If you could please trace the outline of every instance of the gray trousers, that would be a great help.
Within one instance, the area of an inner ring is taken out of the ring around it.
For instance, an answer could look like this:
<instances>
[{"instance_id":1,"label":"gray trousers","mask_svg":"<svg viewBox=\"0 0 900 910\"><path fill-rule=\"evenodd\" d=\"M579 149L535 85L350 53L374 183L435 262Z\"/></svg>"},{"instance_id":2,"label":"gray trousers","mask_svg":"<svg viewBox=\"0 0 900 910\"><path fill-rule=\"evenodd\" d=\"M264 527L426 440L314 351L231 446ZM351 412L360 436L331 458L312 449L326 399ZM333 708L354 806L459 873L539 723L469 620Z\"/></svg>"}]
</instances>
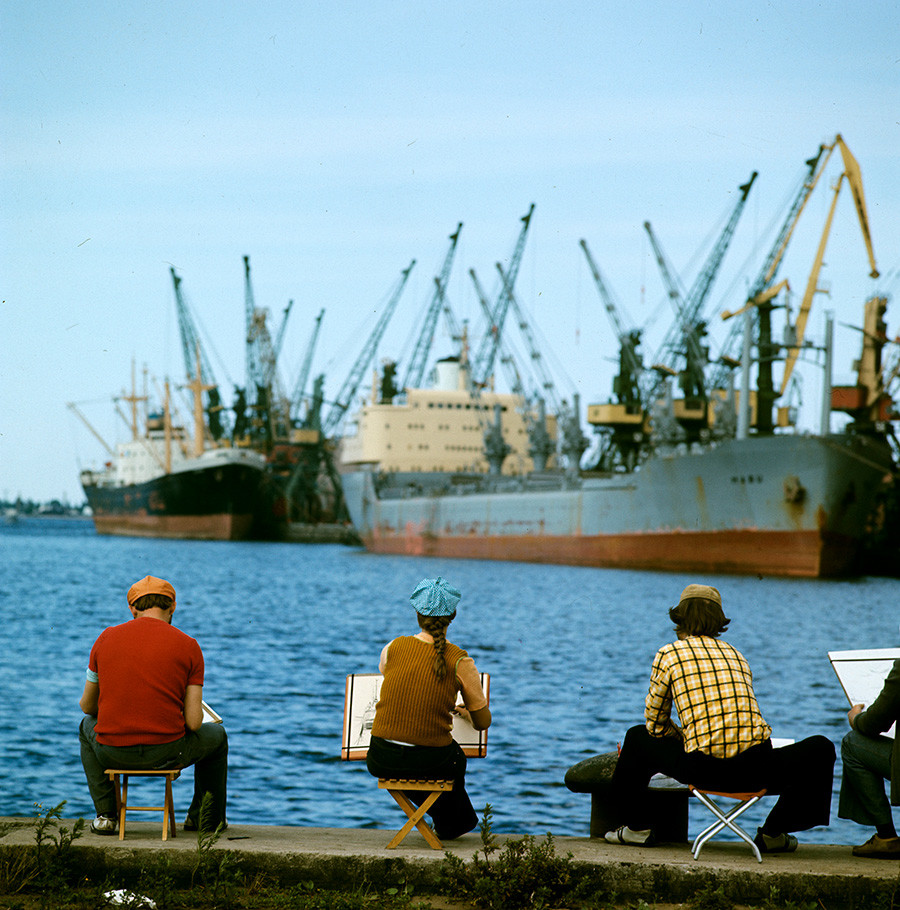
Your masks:
<instances>
[{"instance_id":1,"label":"gray trousers","mask_svg":"<svg viewBox=\"0 0 900 910\"><path fill-rule=\"evenodd\" d=\"M850 730L841 742L841 754L843 769L839 799L838 816L870 827L892 822L891 806L886 794L884 782L891 778L891 766L892 740L885 736L869 737L854 730Z\"/></svg>"},{"instance_id":2,"label":"gray trousers","mask_svg":"<svg viewBox=\"0 0 900 910\"><path fill-rule=\"evenodd\" d=\"M205 723L196 731L187 731L184 737L171 743L124 746L109 746L97 742L94 728L96 723L96 717L84 716L79 729L81 758L88 786L97 815L116 817L116 798L115 787L105 773L106 768L125 768L139 770L161 770L194 764L194 793L187 815L198 824L202 798L207 791L212 795L212 823L213 829L226 820L227 765L228 747L226 732L222 724Z\"/></svg>"}]
</instances>

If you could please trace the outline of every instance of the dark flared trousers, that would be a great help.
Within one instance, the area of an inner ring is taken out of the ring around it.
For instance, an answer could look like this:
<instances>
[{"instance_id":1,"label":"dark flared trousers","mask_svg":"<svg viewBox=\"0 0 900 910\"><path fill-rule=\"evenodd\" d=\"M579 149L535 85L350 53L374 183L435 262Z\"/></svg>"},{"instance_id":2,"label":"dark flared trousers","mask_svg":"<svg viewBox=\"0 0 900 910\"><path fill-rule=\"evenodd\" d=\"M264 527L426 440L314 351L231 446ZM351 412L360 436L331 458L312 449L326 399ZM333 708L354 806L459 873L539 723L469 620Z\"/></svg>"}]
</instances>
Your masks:
<instances>
[{"instance_id":1,"label":"dark flared trousers","mask_svg":"<svg viewBox=\"0 0 900 910\"><path fill-rule=\"evenodd\" d=\"M729 759L716 758L697 751L686 753L681 739L674 737L653 737L644 726L636 726L627 731L612 779L612 792L618 803L619 815L632 830L644 830L652 826L647 787L654 774L661 773L681 782L705 789L723 792L753 792L763 789L779 797L764 825L766 832L773 835L828 825L830 816L835 747L825 736L813 736L796 743L773 749L771 740L752 747Z\"/></svg>"},{"instance_id":2,"label":"dark flared trousers","mask_svg":"<svg viewBox=\"0 0 900 910\"><path fill-rule=\"evenodd\" d=\"M367 755L367 769L376 777L414 780L445 779L454 781L453 790L442 794L433 804L429 812L438 838L444 840L456 838L474 829L479 821L465 788L466 757L458 743L454 741L446 747L430 747L399 744L372 736ZM427 795L421 791L410 791L405 794L414 804L419 805Z\"/></svg>"},{"instance_id":3,"label":"dark flared trousers","mask_svg":"<svg viewBox=\"0 0 900 910\"><path fill-rule=\"evenodd\" d=\"M221 724L205 723L196 731L187 731L184 737L171 743L127 746L108 746L97 742L95 732L96 717L84 716L79 729L81 759L89 789L97 814L116 817L116 788L104 772L109 768L155 770L194 765L194 794L186 815L199 824L202 798L207 791L212 795L212 814L210 823L214 828L226 821L228 744L226 732Z\"/></svg>"}]
</instances>

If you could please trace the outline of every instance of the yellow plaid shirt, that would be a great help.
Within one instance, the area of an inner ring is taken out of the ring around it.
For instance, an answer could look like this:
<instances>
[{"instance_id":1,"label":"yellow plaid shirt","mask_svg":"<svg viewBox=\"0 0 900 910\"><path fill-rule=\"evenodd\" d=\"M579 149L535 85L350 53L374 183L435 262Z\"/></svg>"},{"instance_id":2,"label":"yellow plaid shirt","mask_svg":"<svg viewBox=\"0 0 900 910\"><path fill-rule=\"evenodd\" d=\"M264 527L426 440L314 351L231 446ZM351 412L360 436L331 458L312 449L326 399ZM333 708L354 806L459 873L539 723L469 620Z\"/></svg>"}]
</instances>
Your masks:
<instances>
[{"instance_id":1,"label":"yellow plaid shirt","mask_svg":"<svg viewBox=\"0 0 900 910\"><path fill-rule=\"evenodd\" d=\"M726 642L711 637L693 636L664 646L657 653L652 664L650 685L645 704L646 726L650 734L656 736L678 735L683 737L685 752L699 751L718 758L730 758L770 738L771 729L762 716L752 688L752 674L743 655ZM670 716L673 703L681 726L677 726Z\"/></svg>"}]
</instances>

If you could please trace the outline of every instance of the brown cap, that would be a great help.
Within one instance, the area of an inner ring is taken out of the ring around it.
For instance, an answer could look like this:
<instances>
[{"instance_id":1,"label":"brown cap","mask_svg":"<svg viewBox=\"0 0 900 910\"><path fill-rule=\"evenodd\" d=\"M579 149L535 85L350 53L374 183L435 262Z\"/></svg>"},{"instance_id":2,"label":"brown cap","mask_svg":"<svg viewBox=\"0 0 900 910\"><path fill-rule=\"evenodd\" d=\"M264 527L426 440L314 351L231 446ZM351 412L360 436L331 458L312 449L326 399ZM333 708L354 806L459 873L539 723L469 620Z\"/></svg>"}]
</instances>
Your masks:
<instances>
[{"instance_id":1,"label":"brown cap","mask_svg":"<svg viewBox=\"0 0 900 910\"><path fill-rule=\"evenodd\" d=\"M176 598L175 591L172 585L168 582L162 579L148 575L139 581L132 585L128 592L127 599L129 606L134 605L137 600L142 597L149 594L159 594L171 598L174 604Z\"/></svg>"},{"instance_id":2,"label":"brown cap","mask_svg":"<svg viewBox=\"0 0 900 910\"><path fill-rule=\"evenodd\" d=\"M722 606L721 596L718 590L714 587L706 585L696 584L689 584L682 592L679 601L679 605L686 600L694 598L704 598Z\"/></svg>"}]
</instances>

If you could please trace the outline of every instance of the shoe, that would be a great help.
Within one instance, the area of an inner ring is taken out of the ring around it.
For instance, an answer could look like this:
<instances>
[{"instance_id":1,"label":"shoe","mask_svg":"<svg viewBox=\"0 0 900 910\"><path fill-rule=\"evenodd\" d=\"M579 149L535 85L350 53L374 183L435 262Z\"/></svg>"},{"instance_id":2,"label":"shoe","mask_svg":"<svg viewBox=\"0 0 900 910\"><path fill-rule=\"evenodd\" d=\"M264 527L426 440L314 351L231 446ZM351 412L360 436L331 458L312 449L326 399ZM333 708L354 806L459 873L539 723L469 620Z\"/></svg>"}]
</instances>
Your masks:
<instances>
[{"instance_id":1,"label":"shoe","mask_svg":"<svg viewBox=\"0 0 900 910\"><path fill-rule=\"evenodd\" d=\"M798 844L798 839L793 835L786 833L780 835L772 836L764 834L761 828L758 828L754 842L761 853L790 853L796 851Z\"/></svg>"},{"instance_id":2,"label":"shoe","mask_svg":"<svg viewBox=\"0 0 900 910\"><path fill-rule=\"evenodd\" d=\"M115 835L117 832L117 821L114 817L103 815L99 815L91 822L90 829L92 833L100 835Z\"/></svg>"},{"instance_id":3,"label":"shoe","mask_svg":"<svg viewBox=\"0 0 900 910\"><path fill-rule=\"evenodd\" d=\"M651 829L639 830L634 830L625 825L606 833L604 838L607 843L650 847L654 845L655 841Z\"/></svg>"},{"instance_id":4,"label":"shoe","mask_svg":"<svg viewBox=\"0 0 900 910\"><path fill-rule=\"evenodd\" d=\"M900 859L900 837L886 838L881 838L876 834L863 844L852 847L852 855L859 857L871 858Z\"/></svg>"}]
</instances>

